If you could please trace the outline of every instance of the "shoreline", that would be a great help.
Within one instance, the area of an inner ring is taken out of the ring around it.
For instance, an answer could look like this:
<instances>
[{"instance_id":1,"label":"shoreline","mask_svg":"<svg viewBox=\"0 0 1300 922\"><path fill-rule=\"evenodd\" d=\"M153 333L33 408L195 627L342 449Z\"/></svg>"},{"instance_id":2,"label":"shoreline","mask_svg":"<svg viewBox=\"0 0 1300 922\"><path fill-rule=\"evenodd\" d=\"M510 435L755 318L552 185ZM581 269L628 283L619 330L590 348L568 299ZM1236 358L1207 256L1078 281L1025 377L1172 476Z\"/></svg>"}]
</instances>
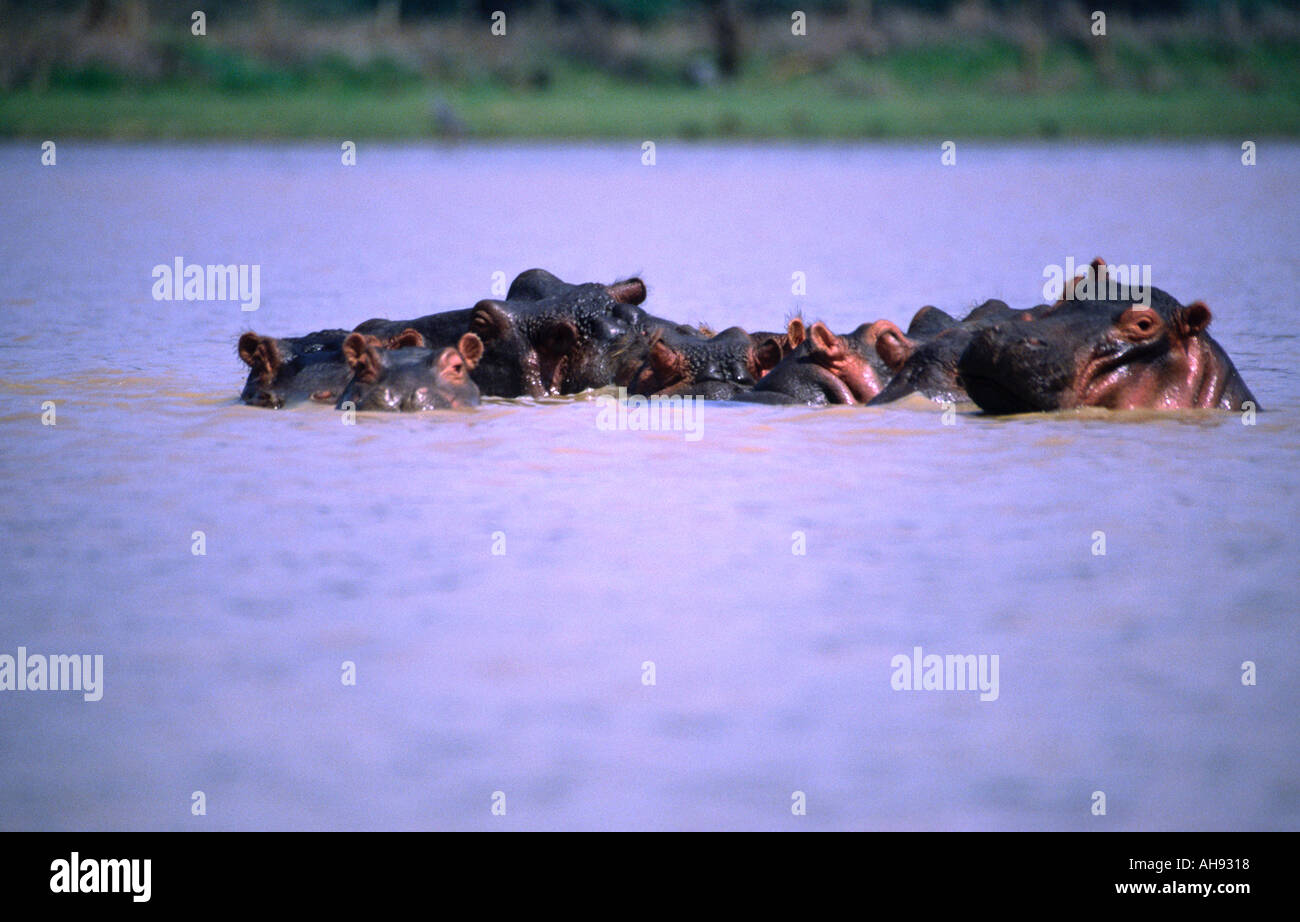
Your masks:
<instances>
[{"instance_id":1,"label":"shoreline","mask_svg":"<svg viewBox=\"0 0 1300 922\"><path fill-rule=\"evenodd\" d=\"M876 99L794 95L786 89L731 88L705 94L649 88L559 89L535 93L421 87L384 95L364 91L307 89L273 93L230 93L204 88L162 88L112 92L75 89L23 90L0 94L0 138L78 137L123 140L256 140L323 139L438 141L777 141L1109 139L1150 140L1300 138L1300 97L1280 90L1265 93L1200 91L1160 94L1123 90L997 96L981 92L942 96L902 94Z\"/></svg>"}]
</instances>

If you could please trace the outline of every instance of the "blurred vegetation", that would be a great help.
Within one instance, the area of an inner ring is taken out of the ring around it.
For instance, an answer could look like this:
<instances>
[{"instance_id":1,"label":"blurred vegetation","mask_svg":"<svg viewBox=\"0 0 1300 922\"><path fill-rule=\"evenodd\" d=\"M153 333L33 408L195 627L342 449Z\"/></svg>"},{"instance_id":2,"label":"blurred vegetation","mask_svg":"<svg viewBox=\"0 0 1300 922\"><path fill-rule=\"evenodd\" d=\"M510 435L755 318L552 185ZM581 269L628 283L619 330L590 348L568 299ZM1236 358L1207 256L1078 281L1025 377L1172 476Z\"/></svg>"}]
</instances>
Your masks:
<instances>
[{"instance_id":1,"label":"blurred vegetation","mask_svg":"<svg viewBox=\"0 0 1300 922\"><path fill-rule=\"evenodd\" d=\"M1106 36L1094 36L1088 7L1041 2L806 0L793 4L807 14L807 35L791 34L791 5L761 0L598 0L594 3L425 0L272 0L183 4L127 0L8 4L0 0L0 136L192 137L772 138L1300 135L1300 12L1292 5L1167 0L1107 3ZM198 6L206 12L206 35L192 35L190 14ZM506 35L492 35L492 14L500 7L506 12Z\"/></svg>"}]
</instances>

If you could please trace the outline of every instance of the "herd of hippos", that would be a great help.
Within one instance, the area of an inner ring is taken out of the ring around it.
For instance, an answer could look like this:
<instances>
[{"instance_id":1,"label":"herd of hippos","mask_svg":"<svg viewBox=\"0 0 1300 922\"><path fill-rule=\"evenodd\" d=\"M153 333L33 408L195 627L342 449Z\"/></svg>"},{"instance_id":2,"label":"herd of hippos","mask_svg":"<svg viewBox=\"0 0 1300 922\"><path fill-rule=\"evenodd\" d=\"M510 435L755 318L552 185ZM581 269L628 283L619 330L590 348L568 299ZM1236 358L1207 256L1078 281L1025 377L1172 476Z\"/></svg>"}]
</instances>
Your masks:
<instances>
[{"instance_id":1,"label":"herd of hippos","mask_svg":"<svg viewBox=\"0 0 1300 922\"><path fill-rule=\"evenodd\" d=\"M781 404L886 404L915 392L940 403L970 401L988 413L1004 414L1092 407L1131 409L1254 408L1254 399L1225 351L1206 331L1212 315L1202 301L1184 305L1162 290L1150 287L1142 298L1117 297L1102 282L1109 270L1096 259L1085 273L1067 284L1059 301L1019 311L996 299L984 302L960 321L932 305L920 308L905 331L886 319L864 324L846 335L795 316L784 331L749 333L737 326L718 332L665 320L645 311L646 287L638 278L607 285L567 283L541 269L520 273L503 300L483 300L471 308L398 321L371 319L351 330L325 330L299 337L277 338L246 332L239 339L238 352L250 370L241 398L249 405L278 408L305 400L365 411L410 411L472 407L481 396L539 397L613 386L644 397L673 396Z\"/></svg>"}]
</instances>

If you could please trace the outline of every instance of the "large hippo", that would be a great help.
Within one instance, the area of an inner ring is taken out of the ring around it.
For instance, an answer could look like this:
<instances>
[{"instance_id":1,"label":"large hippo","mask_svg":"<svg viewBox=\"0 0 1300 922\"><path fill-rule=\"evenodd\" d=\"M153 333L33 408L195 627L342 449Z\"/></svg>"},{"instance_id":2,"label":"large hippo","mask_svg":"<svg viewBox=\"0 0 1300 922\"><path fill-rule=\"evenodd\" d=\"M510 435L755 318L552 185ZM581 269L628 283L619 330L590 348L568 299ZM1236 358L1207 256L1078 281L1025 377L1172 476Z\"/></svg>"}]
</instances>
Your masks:
<instances>
[{"instance_id":1,"label":"large hippo","mask_svg":"<svg viewBox=\"0 0 1300 922\"><path fill-rule=\"evenodd\" d=\"M300 337L278 338L261 335L251 331L242 334L238 342L239 356L251 368L240 398L245 404L277 409L306 400L333 404L353 373L343 358L342 346L349 333L344 330L323 330ZM401 348L421 343L419 335L406 329L386 339L372 338L376 348Z\"/></svg>"},{"instance_id":2,"label":"large hippo","mask_svg":"<svg viewBox=\"0 0 1300 922\"><path fill-rule=\"evenodd\" d=\"M479 405L479 390L469 375L483 353L483 344L474 333L465 333L456 345L436 349L418 346L392 350L381 349L374 338L355 332L348 335L342 346L343 355L352 374L351 379L338 398L336 408L379 411L416 411L436 409L459 409Z\"/></svg>"},{"instance_id":3,"label":"large hippo","mask_svg":"<svg viewBox=\"0 0 1300 922\"><path fill-rule=\"evenodd\" d=\"M1154 287L1149 290L1149 303L1128 299L1100 300L1062 300L1028 318L1005 318L979 329L959 359L959 376L969 396L989 413L1015 413L1087 407L1118 409L1172 409L1205 408L1238 409L1254 399L1226 352L1206 331L1212 317L1209 308L1200 301L1184 306L1168 293Z\"/></svg>"},{"instance_id":4,"label":"large hippo","mask_svg":"<svg viewBox=\"0 0 1300 922\"><path fill-rule=\"evenodd\" d=\"M1095 258L1081 274L1065 283L1061 299L1054 305L1041 304L1027 310L1017 311L999 299L987 300L971 310L960 320L933 306L922 307L913 317L905 334L889 320L877 321L875 341L878 353L891 370L892 378L884 390L872 401L873 405L884 405L916 392L941 404L970 400L958 377L958 362L974 336L988 326L1009 319L1030 321L1051 311L1074 296L1075 289L1087 279L1104 281L1108 270L1104 259Z\"/></svg>"},{"instance_id":5,"label":"large hippo","mask_svg":"<svg viewBox=\"0 0 1300 922\"><path fill-rule=\"evenodd\" d=\"M566 294L581 286L566 282L544 269L536 268L521 272L513 281L506 295L507 301L528 300L541 300ZM645 284L641 279L633 277L604 287L609 296L618 303L638 305L645 301L647 292Z\"/></svg>"},{"instance_id":6,"label":"large hippo","mask_svg":"<svg viewBox=\"0 0 1300 922\"><path fill-rule=\"evenodd\" d=\"M532 269L517 275L504 300L483 299L470 309L433 314L407 321L372 319L360 324L354 332L386 337L408 328L418 331L432 349L456 344L465 332L474 332L484 344L483 356L473 370L473 379L484 395L510 397L571 393L616 382L619 367L640 361L625 357L639 348L643 312L635 305L645 298L645 285L637 278L608 285L567 283L542 269Z\"/></svg>"},{"instance_id":7,"label":"large hippo","mask_svg":"<svg viewBox=\"0 0 1300 922\"><path fill-rule=\"evenodd\" d=\"M477 377L485 393L501 396L571 394L616 383L630 374L627 369L636 362L645 339L637 323L638 313L617 309L623 304L614 300L604 285L592 284L576 286L570 292L534 300L483 300L474 306L468 329L481 337L488 348L483 375Z\"/></svg>"}]
</instances>

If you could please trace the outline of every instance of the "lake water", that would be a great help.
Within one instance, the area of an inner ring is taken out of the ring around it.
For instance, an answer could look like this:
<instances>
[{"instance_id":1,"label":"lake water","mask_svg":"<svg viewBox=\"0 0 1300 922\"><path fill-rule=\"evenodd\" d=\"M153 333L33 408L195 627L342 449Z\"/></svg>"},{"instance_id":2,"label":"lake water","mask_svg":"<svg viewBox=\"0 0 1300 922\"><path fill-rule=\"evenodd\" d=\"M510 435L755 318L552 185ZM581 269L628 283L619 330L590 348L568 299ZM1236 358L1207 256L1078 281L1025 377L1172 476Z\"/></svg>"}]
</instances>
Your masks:
<instances>
[{"instance_id":1,"label":"lake water","mask_svg":"<svg viewBox=\"0 0 1300 922\"><path fill-rule=\"evenodd\" d=\"M0 692L0 827L11 829L678 829L1300 829L1298 565L1300 146L1262 141L1252 168L1234 144L959 146L956 166L941 166L939 146L711 147L659 143L654 167L629 146L360 147L355 167L342 166L338 144L196 146L83 144L67 138L45 168L36 142L0 146L0 448L3 606L0 653L103 654L103 700L50 691ZM885 409L707 405L703 433L601 431L594 398L489 402L474 413L343 417L317 405L273 413L236 403L246 372L234 349L241 330L283 335L468 306L491 293L492 279L538 265L576 281L643 275L652 311L681 320L776 329L795 308L842 331L883 316L903 325L926 302L958 313L992 296L1026 308L1042 300L1044 266L1095 257L1151 266L1155 285L1214 309L1212 328L1265 409L1251 427L1238 414L955 416L922 401ZM260 265L261 303L154 301L152 268L180 257L190 263ZM892 689L893 658L923 653L999 656L998 694Z\"/></svg>"}]
</instances>

